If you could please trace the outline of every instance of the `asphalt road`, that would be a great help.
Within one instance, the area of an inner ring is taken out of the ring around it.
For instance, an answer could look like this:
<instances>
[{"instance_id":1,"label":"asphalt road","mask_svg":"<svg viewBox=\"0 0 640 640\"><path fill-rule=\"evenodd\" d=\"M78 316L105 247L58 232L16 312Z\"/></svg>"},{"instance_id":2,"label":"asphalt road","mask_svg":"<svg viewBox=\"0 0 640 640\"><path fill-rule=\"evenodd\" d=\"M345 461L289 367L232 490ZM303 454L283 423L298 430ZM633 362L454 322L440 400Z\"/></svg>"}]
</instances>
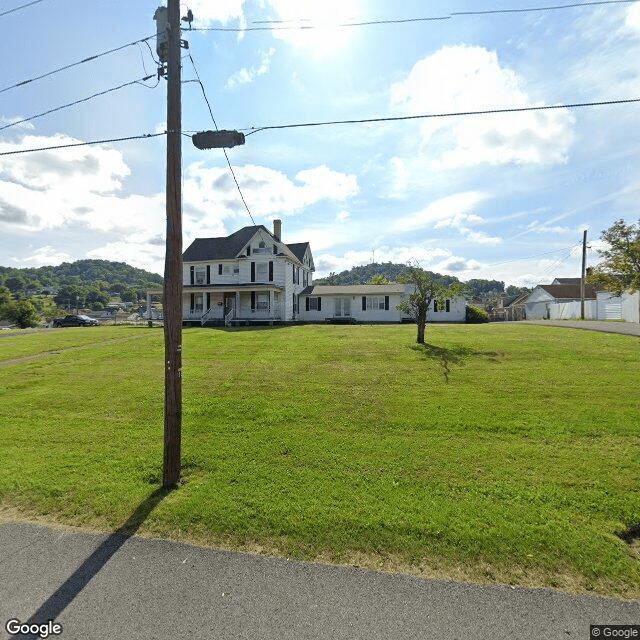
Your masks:
<instances>
[{"instance_id":1,"label":"asphalt road","mask_svg":"<svg viewBox=\"0 0 640 640\"><path fill-rule=\"evenodd\" d=\"M622 334L640 336L640 323L626 322L611 322L587 320L583 321L559 320L526 320L519 322L528 324L589 330Z\"/></svg>"},{"instance_id":2,"label":"asphalt road","mask_svg":"<svg viewBox=\"0 0 640 640\"><path fill-rule=\"evenodd\" d=\"M9 638L4 624L12 618L24 623L45 623L49 618L62 626L62 634L48 637L66 640L147 640L316 639L555 640L589 640L589 624L640 624L640 604L588 596L574 596L551 590L462 584L214 550L179 543L113 534L61 533L31 524L7 523L0 527L0 600L1 638ZM17 638L37 638L32 633Z\"/></svg>"}]
</instances>

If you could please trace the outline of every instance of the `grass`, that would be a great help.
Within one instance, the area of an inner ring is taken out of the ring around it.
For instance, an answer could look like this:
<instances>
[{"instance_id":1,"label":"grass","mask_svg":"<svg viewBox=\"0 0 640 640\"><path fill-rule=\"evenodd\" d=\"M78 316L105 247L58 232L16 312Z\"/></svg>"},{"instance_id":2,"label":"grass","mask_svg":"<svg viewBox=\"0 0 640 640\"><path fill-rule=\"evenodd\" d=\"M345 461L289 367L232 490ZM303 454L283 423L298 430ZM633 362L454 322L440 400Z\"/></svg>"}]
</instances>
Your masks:
<instances>
[{"instance_id":1,"label":"grass","mask_svg":"<svg viewBox=\"0 0 640 640\"><path fill-rule=\"evenodd\" d=\"M415 346L415 326L310 326L234 331L184 330L183 482L179 490L167 494L139 524L138 533L287 556L481 582L544 586L630 598L639 597L640 446L640 342L635 337L529 325L428 326L426 347ZM163 415L163 337L160 329L100 326L7 336L0 339L0 436L4 464L0 468L0 501L7 513L108 530L119 528L161 484Z\"/></svg>"}]
</instances>

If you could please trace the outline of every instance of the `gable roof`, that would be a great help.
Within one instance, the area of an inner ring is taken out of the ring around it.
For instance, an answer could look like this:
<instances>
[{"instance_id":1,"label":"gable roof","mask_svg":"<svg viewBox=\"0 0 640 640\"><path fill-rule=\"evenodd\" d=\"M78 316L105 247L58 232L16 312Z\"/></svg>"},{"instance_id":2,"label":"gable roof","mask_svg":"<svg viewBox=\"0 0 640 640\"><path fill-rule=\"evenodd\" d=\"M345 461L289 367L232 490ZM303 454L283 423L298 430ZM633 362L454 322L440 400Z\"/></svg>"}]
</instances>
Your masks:
<instances>
[{"instance_id":1,"label":"gable roof","mask_svg":"<svg viewBox=\"0 0 640 640\"><path fill-rule=\"evenodd\" d=\"M191 262L224 260L237 258L254 236L261 230L267 233L283 250L277 255L284 255L293 260L301 263L309 243L300 243L287 245L277 240L273 233L263 225L246 226L226 237L206 238L196 238L183 254L183 261Z\"/></svg>"},{"instance_id":2,"label":"gable roof","mask_svg":"<svg viewBox=\"0 0 640 640\"><path fill-rule=\"evenodd\" d=\"M581 278L555 278L552 283L554 285L580 285L581 281Z\"/></svg>"},{"instance_id":3,"label":"gable roof","mask_svg":"<svg viewBox=\"0 0 640 640\"><path fill-rule=\"evenodd\" d=\"M580 284L556 284L554 285L538 285L538 288L542 289L554 298L570 300L581 299L581 289ZM595 289L590 285L586 284L585 287L585 299L596 299Z\"/></svg>"}]
</instances>

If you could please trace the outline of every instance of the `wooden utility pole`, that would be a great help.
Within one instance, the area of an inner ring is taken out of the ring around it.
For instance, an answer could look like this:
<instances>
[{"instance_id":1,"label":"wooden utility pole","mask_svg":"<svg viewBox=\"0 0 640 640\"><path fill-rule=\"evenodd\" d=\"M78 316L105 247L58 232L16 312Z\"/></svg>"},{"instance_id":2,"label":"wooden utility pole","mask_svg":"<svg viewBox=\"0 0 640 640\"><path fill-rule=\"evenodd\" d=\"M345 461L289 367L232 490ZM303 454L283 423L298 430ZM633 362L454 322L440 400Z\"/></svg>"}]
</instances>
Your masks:
<instances>
[{"instance_id":1,"label":"wooden utility pole","mask_svg":"<svg viewBox=\"0 0 640 640\"><path fill-rule=\"evenodd\" d=\"M581 319L584 320L585 318L585 288L586 266L587 235L587 230L584 230L583 239L582 261L581 280Z\"/></svg>"},{"instance_id":2,"label":"wooden utility pole","mask_svg":"<svg viewBox=\"0 0 640 640\"><path fill-rule=\"evenodd\" d=\"M182 215L181 174L181 53L180 0L168 0L167 15L168 32L167 47L167 157L166 180L166 216L167 220L164 286L165 390L164 451L163 488L176 487L180 477L182 402L181 378L182 372Z\"/></svg>"}]
</instances>

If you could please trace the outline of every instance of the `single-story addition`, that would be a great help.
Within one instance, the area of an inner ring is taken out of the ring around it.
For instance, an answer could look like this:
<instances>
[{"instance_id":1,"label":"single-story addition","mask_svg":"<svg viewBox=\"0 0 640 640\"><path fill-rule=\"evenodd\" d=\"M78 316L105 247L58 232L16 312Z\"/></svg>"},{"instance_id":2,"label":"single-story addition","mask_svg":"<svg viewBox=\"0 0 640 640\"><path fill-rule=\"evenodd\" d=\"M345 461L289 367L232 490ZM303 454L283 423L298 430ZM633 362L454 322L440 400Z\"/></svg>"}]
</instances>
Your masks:
<instances>
[{"instance_id":1,"label":"single-story addition","mask_svg":"<svg viewBox=\"0 0 640 640\"><path fill-rule=\"evenodd\" d=\"M317 322L390 323L413 322L412 318L397 308L403 298L408 297L413 289L413 285L392 283L384 285L342 285L338 286L324 285L310 286L304 289L300 295L300 319L306 322ZM441 309L434 300L430 307L427 318L428 322L464 322L466 315L466 300L446 300Z\"/></svg>"}]
</instances>

